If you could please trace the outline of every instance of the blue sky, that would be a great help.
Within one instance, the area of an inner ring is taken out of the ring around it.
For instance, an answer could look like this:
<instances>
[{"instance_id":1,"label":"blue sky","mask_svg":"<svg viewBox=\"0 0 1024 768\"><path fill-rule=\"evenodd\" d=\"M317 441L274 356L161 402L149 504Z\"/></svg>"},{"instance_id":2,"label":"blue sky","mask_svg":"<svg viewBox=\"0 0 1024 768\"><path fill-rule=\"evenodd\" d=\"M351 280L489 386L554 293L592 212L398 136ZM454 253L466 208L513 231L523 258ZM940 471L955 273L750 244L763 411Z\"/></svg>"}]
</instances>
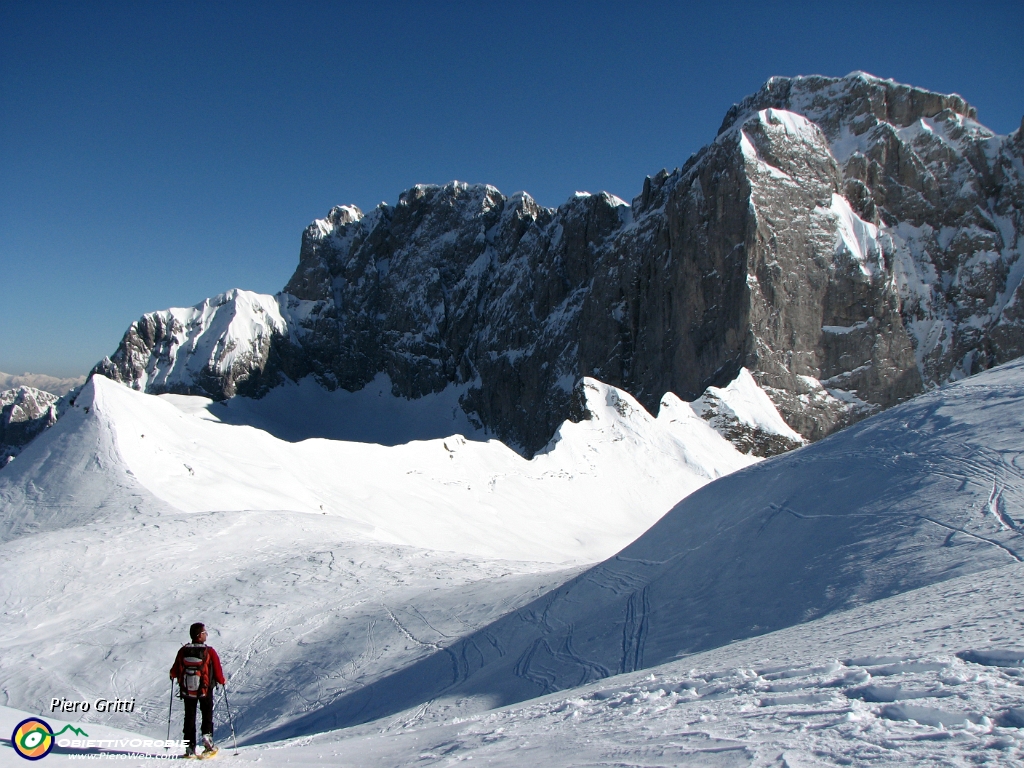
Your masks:
<instances>
[{"instance_id":1,"label":"blue sky","mask_svg":"<svg viewBox=\"0 0 1024 768\"><path fill-rule=\"evenodd\" d=\"M1016 130L1024 113L1024 2L814 3L428 3L0 2L0 371L79 375L115 349L127 325L146 311L193 304L235 286L270 294L282 288L297 263L301 231L336 204L353 203L366 210L417 183L488 182L508 194L524 188L544 205L557 206L577 190L607 190L628 200L639 193L645 175L678 166L714 136L727 108L774 75L844 74L857 69L935 90L959 93L978 108L980 121L1001 134Z\"/></svg>"}]
</instances>

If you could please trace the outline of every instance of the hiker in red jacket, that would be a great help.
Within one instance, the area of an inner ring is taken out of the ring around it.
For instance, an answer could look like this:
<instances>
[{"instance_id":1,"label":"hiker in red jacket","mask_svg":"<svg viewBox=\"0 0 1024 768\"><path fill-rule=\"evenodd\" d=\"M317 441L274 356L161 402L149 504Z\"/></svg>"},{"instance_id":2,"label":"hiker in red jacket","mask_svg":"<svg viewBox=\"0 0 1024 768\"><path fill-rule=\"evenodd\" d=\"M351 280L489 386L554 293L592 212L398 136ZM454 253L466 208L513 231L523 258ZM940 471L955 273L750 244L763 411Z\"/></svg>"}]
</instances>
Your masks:
<instances>
[{"instance_id":1,"label":"hiker in red jacket","mask_svg":"<svg viewBox=\"0 0 1024 768\"><path fill-rule=\"evenodd\" d=\"M184 700L185 716L183 733L188 745L185 757L196 756L196 710L198 705L202 715L201 729L205 755L216 751L213 740L213 693L215 685L225 686L226 682L218 655L213 648L206 645L207 633L203 623L193 623L189 631L192 642L181 647L178 652L174 664L170 670L170 678L179 681L180 697Z\"/></svg>"}]
</instances>

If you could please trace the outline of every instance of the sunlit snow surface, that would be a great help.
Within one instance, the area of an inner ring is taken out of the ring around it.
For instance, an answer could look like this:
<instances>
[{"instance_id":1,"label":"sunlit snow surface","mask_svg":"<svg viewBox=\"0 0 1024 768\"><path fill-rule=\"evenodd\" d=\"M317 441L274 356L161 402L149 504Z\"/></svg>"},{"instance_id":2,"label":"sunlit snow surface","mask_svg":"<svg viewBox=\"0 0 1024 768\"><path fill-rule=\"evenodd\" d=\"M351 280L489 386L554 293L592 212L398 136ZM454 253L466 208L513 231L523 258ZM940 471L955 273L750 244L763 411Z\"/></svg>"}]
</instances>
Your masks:
<instances>
[{"instance_id":1,"label":"sunlit snow surface","mask_svg":"<svg viewBox=\"0 0 1024 768\"><path fill-rule=\"evenodd\" d=\"M918 398L815 444L723 478L693 493L623 552L588 570L390 544L351 515L293 510L181 511L146 488L144 439L121 437L131 422L122 411L105 438L102 420L73 409L71 419L0 484L5 510L26 510L39 499L29 529L5 523L7 542L0 549L0 677L7 706L43 715L48 696L138 695L137 714L103 722L159 738L166 728L167 666L189 620L205 618L228 669L242 751L217 756L226 764L387 766L450 765L470 759L494 765L1012 765L1022 762L1024 585L1024 408L1024 362L1017 362ZM87 436L96 449L64 474L84 480L72 491L44 487L46 462ZM595 382L591 396L625 419L633 405ZM166 428L172 445L177 421L196 417L160 407L145 425ZM155 398L113 405L119 388L107 408L172 406ZM271 444L249 427L254 456ZM611 447L627 440L628 430L609 416L617 431ZM0 723L21 719L18 712L4 710ZM331 724L357 723L382 718L338 732Z\"/></svg>"},{"instance_id":2,"label":"sunlit snow surface","mask_svg":"<svg viewBox=\"0 0 1024 768\"><path fill-rule=\"evenodd\" d=\"M61 419L0 473L0 677L4 704L43 711L50 698L136 697L137 714L112 716L108 724L162 734L166 719L167 669L191 622L204 619L239 692L240 734L265 732L358 691L499 618L636 538L686 493L757 460L739 453L683 402L670 396L655 419L626 394L592 380L584 383L592 419L562 426L549 448L530 462L498 442L452 436L388 445L325 439L373 428L380 441L398 443L410 430L443 427L445 392L426 403L398 402L377 385L361 393L328 393L304 383L283 388L262 401L216 405L200 398L145 395L96 376ZM323 437L299 440L317 429Z\"/></svg>"},{"instance_id":3,"label":"sunlit snow surface","mask_svg":"<svg viewBox=\"0 0 1024 768\"><path fill-rule=\"evenodd\" d=\"M627 766L1015 765L1024 757L1024 645L1023 641L1024 568L1014 565L977 575L967 576L657 667L459 721L417 725L415 712L351 730L293 742L284 751L255 747L239 754L238 763L286 759L297 765L329 764L349 766L452 765L470 758L485 765ZM979 648L1016 649L1005 654L968 653Z\"/></svg>"},{"instance_id":4,"label":"sunlit snow surface","mask_svg":"<svg viewBox=\"0 0 1024 768\"><path fill-rule=\"evenodd\" d=\"M160 503L185 512L279 510L323 514L344 523L351 534L368 540L489 557L550 562L591 562L607 557L646 530L679 499L712 480L757 461L737 451L686 404L670 397L656 420L626 394L593 380L584 380L591 419L562 425L548 448L529 461L494 439L483 443L458 436L393 445L322 439L289 442L250 425L211 422L208 410L177 406L183 398L150 397L96 376L79 396L74 408L0 476L0 536L81 524L87 518L114 513L123 502L108 498L115 484L149 504ZM258 424L262 414L245 405L225 410L235 415L244 407ZM298 406L310 405L294 387ZM332 417L320 410L325 427Z\"/></svg>"},{"instance_id":5,"label":"sunlit snow surface","mask_svg":"<svg viewBox=\"0 0 1024 768\"><path fill-rule=\"evenodd\" d=\"M613 678L510 707L446 721L424 722L419 708L357 728L233 750L222 710L218 714L219 760L228 765L270 765L367 767L476 765L515 766L797 766L882 765L1011 766L1024 762L1024 614L1024 567L1013 565L952 580L647 670ZM31 713L0 707L0 726L5 734ZM0 744L0 765L23 764ZM121 765L155 765L151 760L118 760ZM49 718L55 729L74 721Z\"/></svg>"},{"instance_id":6,"label":"sunlit snow surface","mask_svg":"<svg viewBox=\"0 0 1024 768\"><path fill-rule=\"evenodd\" d=\"M797 444L803 444L804 438L787 424L778 413L768 396L757 384L750 372L745 368L741 368L735 379L723 388L709 387L702 396L691 404L693 411L704 418L709 410L709 401L713 401L717 407L718 413L741 424L785 437Z\"/></svg>"}]
</instances>

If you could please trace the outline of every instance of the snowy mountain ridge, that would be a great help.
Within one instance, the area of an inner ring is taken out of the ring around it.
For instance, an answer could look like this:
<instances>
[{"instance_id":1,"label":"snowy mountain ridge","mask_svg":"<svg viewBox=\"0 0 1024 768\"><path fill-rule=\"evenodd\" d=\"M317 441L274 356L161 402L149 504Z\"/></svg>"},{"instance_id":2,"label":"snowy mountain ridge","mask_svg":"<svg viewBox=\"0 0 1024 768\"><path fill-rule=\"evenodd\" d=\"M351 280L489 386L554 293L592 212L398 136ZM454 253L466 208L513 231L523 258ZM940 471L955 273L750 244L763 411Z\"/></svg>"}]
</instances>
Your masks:
<instances>
[{"instance_id":1,"label":"snowy mountain ridge","mask_svg":"<svg viewBox=\"0 0 1024 768\"><path fill-rule=\"evenodd\" d=\"M78 394L68 413L0 476L0 540L86 523L110 505L108 498L127 476L133 489L167 508L187 513L266 510L322 514L342 519L357 538L483 557L573 564L602 559L641 534L681 497L717 478L758 461L739 452L683 402L669 395L657 420L627 394L587 378L580 387L588 418L564 424L546 449L528 461L494 439L454 434L390 446L322 438L287 441L241 421L232 424L231 406L191 397L145 395L95 376ZM348 415L375 405L338 392L331 405L343 428ZM50 495L53 488L63 488L76 499L73 504ZM305 405L298 390L284 393L298 411ZM89 459L98 456L99 477ZM51 475L53 465L62 467L61 475ZM275 411L287 403L273 402Z\"/></svg>"},{"instance_id":2,"label":"snowy mountain ridge","mask_svg":"<svg viewBox=\"0 0 1024 768\"><path fill-rule=\"evenodd\" d=\"M55 423L59 415L58 396L29 386L22 385L12 389L0 391L0 469L5 466L30 442L45 429Z\"/></svg>"},{"instance_id":3,"label":"snowy mountain ridge","mask_svg":"<svg viewBox=\"0 0 1024 768\"><path fill-rule=\"evenodd\" d=\"M149 313L133 326L123 346L144 363L131 385L137 390L173 394L194 394L199 382L222 380L242 385L242 389L225 389L227 396L252 394L245 378L237 375L265 357L274 337L300 341L311 332L304 322L317 310L316 302L298 300L286 294L273 296L235 289L189 308L175 308ZM803 444L803 438L786 425L775 406L743 368L740 377L725 389L711 388L693 404L693 409L743 452L764 457ZM458 410L452 421L442 418L433 429L408 435L442 437L459 432L494 436L472 413L464 414L463 405L470 386L450 385L443 390L415 398L422 403L406 410L406 419L421 420L431 409ZM303 417L293 412L274 416L272 407L258 405L265 400L288 408L284 395L295 383L289 383L248 403L230 402L229 408L239 411L258 411L264 428L269 418L295 439L322 435L324 418L339 422L342 417L332 414L331 398L326 388L316 400L325 408L307 435L297 431L294 421ZM339 424L337 438L391 444L396 442L387 431L398 426L392 423L366 427L359 435L350 428L352 419L368 420L346 411L348 426ZM590 418L585 390L605 386L595 380L589 385L566 379L562 382L577 400L570 418L578 421ZM397 408L403 400L392 395L396 387L385 374L380 374L358 391L371 390ZM305 385L307 392L321 383L312 376ZM330 231L322 220L317 222L322 231ZM380 403L373 400L372 412L379 410ZM228 412L213 411L230 418Z\"/></svg>"},{"instance_id":4,"label":"snowy mountain ridge","mask_svg":"<svg viewBox=\"0 0 1024 768\"><path fill-rule=\"evenodd\" d=\"M656 419L627 394L588 378L577 389L588 418L563 424L549 445L529 460L478 431L464 436L440 430L463 420L438 421L438 412L456 410L457 400L392 398L386 380L358 392L327 391L310 379L287 385L258 400L144 394L95 375L74 397L63 416L0 474L0 572L4 609L0 622L0 674L6 699L42 711L51 697L131 696L140 702L137 714L117 713L109 723L156 731L167 689L163 661L179 647L176 632L198 612L207 617L237 691L265 691L271 698L246 707L251 729L268 730L380 680L513 610L636 538L684 494L759 459L740 453L687 404L669 393ZM235 296L182 319L211 324L231 300L251 308L258 300ZM346 441L354 427L392 438L375 444ZM410 426L437 436L410 440ZM316 438L302 434L314 422L322 431ZM93 657L100 647L113 650L103 660ZM183 337L190 343L205 344L201 334Z\"/></svg>"},{"instance_id":5,"label":"snowy mountain ridge","mask_svg":"<svg viewBox=\"0 0 1024 768\"><path fill-rule=\"evenodd\" d=\"M274 334L290 337L292 330L300 326L289 312L289 324L276 297L234 289L187 308L174 308L145 314L122 343L131 355L144 363L135 380L135 388L144 391L189 393L207 381L235 381L239 374L262 362L268 354ZM224 391L226 397L234 396L236 390L229 388Z\"/></svg>"},{"instance_id":6,"label":"snowy mountain ridge","mask_svg":"<svg viewBox=\"0 0 1024 768\"><path fill-rule=\"evenodd\" d=\"M587 375L629 392L653 414L666 391L690 401L748 369L794 431L811 441L926 389L1024 354L1024 322L1019 315L1024 221L1024 143L1020 130L1004 138L985 129L963 99L854 73L845 77L774 78L730 110L716 139L675 171L650 176L631 204L607 194L577 194L557 209L540 208L525 192L507 197L488 185L417 185L366 215L353 206L339 206L305 230L297 269L291 280L247 338L209 326L210 343L170 347L188 323L156 312L132 325L115 354L95 370L144 391L196 394L219 400L239 393L257 397L281 384L313 376L324 388L357 391L384 373L397 397L414 399L455 386L466 417L528 456L544 447L563 420L580 418L572 395L575 383Z\"/></svg>"}]
</instances>

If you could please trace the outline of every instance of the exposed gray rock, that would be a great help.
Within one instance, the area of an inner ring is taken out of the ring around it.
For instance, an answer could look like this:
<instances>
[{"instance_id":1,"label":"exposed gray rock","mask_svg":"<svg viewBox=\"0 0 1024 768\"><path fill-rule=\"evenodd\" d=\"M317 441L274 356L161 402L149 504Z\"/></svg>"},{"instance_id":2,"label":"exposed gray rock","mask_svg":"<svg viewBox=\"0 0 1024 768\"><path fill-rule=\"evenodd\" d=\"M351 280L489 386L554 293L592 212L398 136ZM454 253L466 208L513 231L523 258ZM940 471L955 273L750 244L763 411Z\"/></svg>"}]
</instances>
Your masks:
<instances>
[{"instance_id":1,"label":"exposed gray rock","mask_svg":"<svg viewBox=\"0 0 1024 768\"><path fill-rule=\"evenodd\" d=\"M745 369L727 388L710 387L696 400L691 403L693 411L708 422L711 427L744 453L762 457L774 456L802 446L806 441L780 419L777 410Z\"/></svg>"},{"instance_id":2,"label":"exposed gray rock","mask_svg":"<svg viewBox=\"0 0 1024 768\"><path fill-rule=\"evenodd\" d=\"M417 186L365 216L353 206L337 207L303 233L298 269L277 299L236 291L193 309L151 313L132 326L118 350L96 370L140 389L204 394L216 398L262 393L283 379L313 375L325 387L358 390L381 371L390 377L395 395L413 398L453 385L468 386L462 408L497 436L528 454L542 448L565 418L579 418L572 393L581 376L591 376L632 393L652 413L668 390L690 401L748 367L791 426L811 440L942 382L1012 358L1024 352L1020 236L1024 228L1024 171L1021 132L999 138L977 123L974 111L960 96L945 96L855 73L844 78L776 78L729 111L718 137L679 169L649 177L631 206L607 194L578 194L557 209L542 208L523 192L507 198L488 185Z\"/></svg>"},{"instance_id":3,"label":"exposed gray rock","mask_svg":"<svg viewBox=\"0 0 1024 768\"><path fill-rule=\"evenodd\" d=\"M287 326L275 298L238 290L231 290L193 307L148 313L130 325L114 355L103 359L92 371L146 392L208 396L219 401L235 395L253 395L266 390L260 378L271 357L281 353L271 347L278 336L278 348L287 347Z\"/></svg>"},{"instance_id":4,"label":"exposed gray rock","mask_svg":"<svg viewBox=\"0 0 1024 768\"><path fill-rule=\"evenodd\" d=\"M0 392L0 469L19 453L24 446L57 420L57 404L60 398L54 394L30 387L22 386Z\"/></svg>"},{"instance_id":5,"label":"exposed gray rock","mask_svg":"<svg viewBox=\"0 0 1024 768\"><path fill-rule=\"evenodd\" d=\"M1024 354L1021 236L1024 231L1024 125L1008 137L997 136L977 122L977 112L958 95L941 95L856 72L844 78L772 78L761 90L730 109L723 123L723 132L759 109L778 108L805 115L822 129L841 168L843 192L861 218L882 225L886 265L897 284L904 323L911 335L923 380L931 385L968 375Z\"/></svg>"}]
</instances>

